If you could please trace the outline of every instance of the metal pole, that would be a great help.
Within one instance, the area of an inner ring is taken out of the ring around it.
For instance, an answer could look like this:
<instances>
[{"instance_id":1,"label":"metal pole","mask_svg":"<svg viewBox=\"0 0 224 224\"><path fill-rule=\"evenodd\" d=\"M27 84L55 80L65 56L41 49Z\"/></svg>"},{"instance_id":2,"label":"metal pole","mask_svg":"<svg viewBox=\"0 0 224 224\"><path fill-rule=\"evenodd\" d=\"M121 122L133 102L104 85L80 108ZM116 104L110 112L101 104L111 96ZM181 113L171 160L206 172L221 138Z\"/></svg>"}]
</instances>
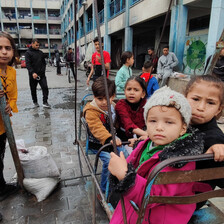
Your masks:
<instances>
[{"instance_id":1,"label":"metal pole","mask_svg":"<svg viewBox=\"0 0 224 224\"><path fill-rule=\"evenodd\" d=\"M75 64L75 140L74 144L77 144L77 31L76 20L77 4L77 0L74 0L74 48Z\"/></svg>"},{"instance_id":2,"label":"metal pole","mask_svg":"<svg viewBox=\"0 0 224 224\"><path fill-rule=\"evenodd\" d=\"M99 38L100 52L102 64L104 81L105 86L107 87L107 82L106 71L104 61L102 45L100 27L98 12L98 9L97 0L94 0L95 8L94 6L95 11L97 28L98 38ZM109 97L109 93L108 88L105 88L105 90L107 101L108 111L110 123L110 127L112 136L113 144L113 148L115 153L118 154L117 147L116 148L115 134L115 130L114 130L112 117L111 108ZM121 196L122 211L124 224L127 224L127 220L125 208L124 199L122 195Z\"/></svg>"},{"instance_id":3,"label":"metal pole","mask_svg":"<svg viewBox=\"0 0 224 224\"><path fill-rule=\"evenodd\" d=\"M98 12L97 0L94 0L95 17L96 19L97 31L100 47L100 52L102 64L103 71L104 81L105 86L107 86L107 82L106 71L104 61L102 45L101 37L100 26ZM112 136L114 152L117 154L118 154L117 148L116 146L115 135L115 131L113 125L112 115L111 110L109 97L109 93L108 88L105 88L106 97L107 99L108 111L110 123L110 127Z\"/></svg>"},{"instance_id":4,"label":"metal pole","mask_svg":"<svg viewBox=\"0 0 224 224\"><path fill-rule=\"evenodd\" d=\"M8 140L11 152L15 166L18 177L18 182L21 188L23 188L23 182L24 176L23 171L18 154L14 136L9 115L5 113L6 102L5 97L1 97L0 100L0 111L4 125L6 131L6 135ZM0 80L0 90L3 90L2 82Z\"/></svg>"}]
</instances>

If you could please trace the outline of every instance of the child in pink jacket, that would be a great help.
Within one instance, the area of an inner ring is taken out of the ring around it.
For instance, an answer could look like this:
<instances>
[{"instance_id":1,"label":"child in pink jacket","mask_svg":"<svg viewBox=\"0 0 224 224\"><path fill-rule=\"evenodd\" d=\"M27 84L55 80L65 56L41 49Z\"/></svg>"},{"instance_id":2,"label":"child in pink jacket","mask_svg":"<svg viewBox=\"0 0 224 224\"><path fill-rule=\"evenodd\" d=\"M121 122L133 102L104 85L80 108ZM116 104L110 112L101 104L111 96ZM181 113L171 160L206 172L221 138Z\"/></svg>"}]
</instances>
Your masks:
<instances>
[{"instance_id":1,"label":"child in pink jacket","mask_svg":"<svg viewBox=\"0 0 224 224\"><path fill-rule=\"evenodd\" d=\"M119 157L111 152L111 159L108 168L112 175L111 179L113 184L112 189L117 193L123 193L128 223L136 223L138 216L130 203L131 199L140 209L148 176L155 166L163 160L173 157L188 155L197 155L202 153L203 149L203 135L197 131L187 132L187 127L190 121L191 115L191 108L185 97L181 94L176 92L165 86L155 92L147 102L145 106L144 117L147 127L148 139L139 143L135 150L131 154L126 161L122 152ZM195 204L180 205L168 204L161 204L156 203L152 204L148 204L144 216L143 223L158 224L172 224L179 223L183 224L188 223L196 207ZM193 187L195 183L184 183L180 184L153 185L150 195L177 196L193 195L194 191ZM180 163L166 168L161 171L164 172L179 170L190 170L195 169L195 162L190 162L186 164ZM120 201L116 208L110 223L118 224L124 223Z\"/></svg>"}]
</instances>

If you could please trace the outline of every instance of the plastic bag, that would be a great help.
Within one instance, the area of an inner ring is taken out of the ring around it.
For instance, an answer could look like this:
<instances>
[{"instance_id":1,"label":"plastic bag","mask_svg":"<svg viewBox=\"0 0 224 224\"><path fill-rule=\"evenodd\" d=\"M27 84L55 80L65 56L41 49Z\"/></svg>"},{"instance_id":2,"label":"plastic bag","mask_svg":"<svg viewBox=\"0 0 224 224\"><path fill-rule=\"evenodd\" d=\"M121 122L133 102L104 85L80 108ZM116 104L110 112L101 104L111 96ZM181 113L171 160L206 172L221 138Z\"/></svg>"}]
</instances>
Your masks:
<instances>
[{"instance_id":1,"label":"plastic bag","mask_svg":"<svg viewBox=\"0 0 224 224\"><path fill-rule=\"evenodd\" d=\"M36 196L38 202L39 202L47 198L55 188L57 185L59 181L59 178L43 178L39 179L31 178L24 178L23 183L25 189Z\"/></svg>"},{"instance_id":2,"label":"plastic bag","mask_svg":"<svg viewBox=\"0 0 224 224\"><path fill-rule=\"evenodd\" d=\"M47 152L47 148L42 146L34 146L26 148L23 140L19 140L17 141L16 142L18 151L25 178L38 178L55 177L59 177L60 173L58 168L56 164L51 155Z\"/></svg>"}]
</instances>

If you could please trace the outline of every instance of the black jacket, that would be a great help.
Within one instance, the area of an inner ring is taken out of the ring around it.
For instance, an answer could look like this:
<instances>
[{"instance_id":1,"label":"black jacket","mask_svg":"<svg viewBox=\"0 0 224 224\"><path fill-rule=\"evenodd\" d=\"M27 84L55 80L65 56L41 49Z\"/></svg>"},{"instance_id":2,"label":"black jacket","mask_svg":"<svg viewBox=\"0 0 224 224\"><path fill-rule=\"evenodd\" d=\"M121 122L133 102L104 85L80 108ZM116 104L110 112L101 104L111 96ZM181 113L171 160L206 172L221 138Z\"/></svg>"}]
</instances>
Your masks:
<instances>
[{"instance_id":1,"label":"black jacket","mask_svg":"<svg viewBox=\"0 0 224 224\"><path fill-rule=\"evenodd\" d=\"M33 49L32 46L26 51L25 56L26 66L27 68L30 76L32 76L34 72L35 73L39 76L42 77L46 76L45 75L46 66L45 57L42 51Z\"/></svg>"},{"instance_id":2,"label":"black jacket","mask_svg":"<svg viewBox=\"0 0 224 224\"><path fill-rule=\"evenodd\" d=\"M212 145L217 144L224 144L224 135L222 131L218 126L216 121L214 117L212 120L204 124L199 125L195 125L192 127L199 129L199 131L205 134L204 141L204 149L203 153L205 153ZM224 166L224 162L216 162L213 160L209 161L204 161L198 162L196 163L196 167L200 169L201 168L220 167ZM215 186L224 187L224 179L222 179L218 180L208 181L209 184L214 188Z\"/></svg>"}]
</instances>

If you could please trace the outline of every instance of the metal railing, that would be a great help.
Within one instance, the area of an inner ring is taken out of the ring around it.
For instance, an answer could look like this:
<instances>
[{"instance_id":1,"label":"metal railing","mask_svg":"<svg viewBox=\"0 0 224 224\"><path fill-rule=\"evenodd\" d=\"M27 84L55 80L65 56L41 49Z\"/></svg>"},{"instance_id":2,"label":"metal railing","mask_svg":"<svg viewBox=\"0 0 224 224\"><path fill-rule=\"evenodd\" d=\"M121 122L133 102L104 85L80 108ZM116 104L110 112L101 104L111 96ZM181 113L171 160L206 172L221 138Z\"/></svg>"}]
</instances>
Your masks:
<instances>
[{"instance_id":1,"label":"metal railing","mask_svg":"<svg viewBox=\"0 0 224 224\"><path fill-rule=\"evenodd\" d=\"M88 21L86 25L86 29L87 27L86 31L87 33L93 30L93 19L92 19Z\"/></svg>"},{"instance_id":2,"label":"metal railing","mask_svg":"<svg viewBox=\"0 0 224 224\"><path fill-rule=\"evenodd\" d=\"M125 9L125 0L115 0L111 2L109 6L109 12L110 12L109 16L110 18L115 16L121 12ZM135 0L131 0L133 1Z\"/></svg>"},{"instance_id":3,"label":"metal railing","mask_svg":"<svg viewBox=\"0 0 224 224\"><path fill-rule=\"evenodd\" d=\"M136 4L134 3L138 2L142 0L131 0L131 5Z\"/></svg>"}]
</instances>

